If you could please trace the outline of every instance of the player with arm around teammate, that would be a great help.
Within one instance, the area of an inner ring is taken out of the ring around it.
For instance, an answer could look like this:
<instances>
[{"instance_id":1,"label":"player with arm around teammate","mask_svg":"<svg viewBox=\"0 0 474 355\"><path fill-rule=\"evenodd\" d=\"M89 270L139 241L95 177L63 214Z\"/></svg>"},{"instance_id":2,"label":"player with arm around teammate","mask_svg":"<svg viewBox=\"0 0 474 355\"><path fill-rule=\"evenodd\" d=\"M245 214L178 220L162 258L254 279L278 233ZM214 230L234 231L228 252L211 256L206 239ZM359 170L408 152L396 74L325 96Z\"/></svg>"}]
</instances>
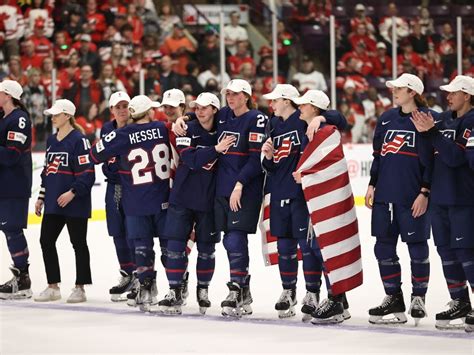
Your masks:
<instances>
[{"instance_id":1,"label":"player with arm around teammate","mask_svg":"<svg viewBox=\"0 0 474 355\"><path fill-rule=\"evenodd\" d=\"M163 237L169 193L170 163L170 152L168 131L164 122L152 121L153 113L152 109L158 107L159 103L151 101L147 96L138 95L129 102L129 111L133 122L124 127L111 132L92 147L90 154L93 162L97 164L106 161L115 156L120 156L120 173L122 186L122 200L126 224L126 236L134 246L137 275L140 282L140 287L136 299L136 304L140 306L140 310L145 312L151 310L151 306L157 303L156 273L155 269L154 237Z\"/></svg>"},{"instance_id":2,"label":"player with arm around teammate","mask_svg":"<svg viewBox=\"0 0 474 355\"><path fill-rule=\"evenodd\" d=\"M407 244L411 261L412 294L409 312L414 319L416 324L426 316L425 299L429 278L429 251L427 241L430 235L430 221L426 212L430 190L433 154L427 139L418 133L410 118L416 110L427 112L426 103L422 95L424 88L422 81L413 74L402 74L399 78L387 82L386 86L392 89L394 103L398 107L387 110L378 120L373 139L374 158L371 170L371 177L365 199L365 205L372 210L372 235L376 237L374 252L378 262L381 277L386 295L381 305L369 310L369 322L375 324L383 324L406 323L405 306L401 285L401 270L396 250L398 235ZM391 314L393 318L385 318ZM436 117L436 113L431 113Z\"/></svg>"},{"instance_id":3,"label":"player with arm around teammate","mask_svg":"<svg viewBox=\"0 0 474 355\"><path fill-rule=\"evenodd\" d=\"M205 92L199 95L190 105L195 108L197 119L188 123L186 136L176 138L176 143L181 162L177 169L175 179L171 190L165 230L165 234L168 239L166 272L171 290L159 304L164 312L168 314L181 314L181 307L183 303L182 292L183 277L188 263L186 248L188 237L194 226L198 255L196 270L198 282L197 289L197 298L201 313L204 314L211 305L208 296L208 288L213 276L215 264L215 244L220 241L220 234L215 230L214 215L214 202L216 179L216 165L219 154L227 150L235 141L235 136L229 136L217 144L217 136L216 123L214 118L220 107L219 99L213 94Z\"/></svg>"},{"instance_id":4,"label":"player with arm around teammate","mask_svg":"<svg viewBox=\"0 0 474 355\"><path fill-rule=\"evenodd\" d=\"M466 284L467 279L470 285L474 287L474 268L471 264L474 259L474 239L469 227L474 217L474 171L470 169L465 152L470 132L474 126L474 110L473 106L474 88L474 79L467 76L459 75L447 85L441 86L440 89L448 92L447 98L450 110L443 113L438 121L430 115L422 112L413 115L413 121L418 131L427 136L435 152L433 175L431 187L431 201L430 208L432 228L435 244L442 261L443 271L451 298L448 310L436 314L436 328L441 329L447 329L464 327L463 321L472 309Z\"/></svg>"},{"instance_id":5,"label":"player with arm around teammate","mask_svg":"<svg viewBox=\"0 0 474 355\"><path fill-rule=\"evenodd\" d=\"M0 191L0 230L5 234L9 251L14 265L10 269L13 274L13 278L0 286L0 299L23 299L32 297L31 284L28 268L29 251L23 229L27 227L29 197L31 196L32 175L31 136L31 122L27 111L24 105L20 100L23 90L18 82L10 80L3 80L0 84L0 108L3 112L0 116L0 183L2 187Z\"/></svg>"},{"instance_id":6,"label":"player with arm around teammate","mask_svg":"<svg viewBox=\"0 0 474 355\"><path fill-rule=\"evenodd\" d=\"M83 133L82 129L75 121L74 116L76 109L72 101L61 99L56 101L50 109L46 110L45 114L52 115L52 123L58 132L48 137L44 169L41 175L41 189L35 205L35 213L40 216L44 206L44 215L42 219L40 241L47 278L48 287L35 297L35 301L40 302L56 301L62 297L58 285L61 281L59 261L56 246L56 242L65 224L69 233L69 237L74 249L76 262L76 285L68 299L67 303L78 303L87 301L84 285L92 283L90 264L90 256L87 241L87 233L88 219L91 215L91 190L95 180L94 165L90 162L89 155L90 143Z\"/></svg>"}]
</instances>

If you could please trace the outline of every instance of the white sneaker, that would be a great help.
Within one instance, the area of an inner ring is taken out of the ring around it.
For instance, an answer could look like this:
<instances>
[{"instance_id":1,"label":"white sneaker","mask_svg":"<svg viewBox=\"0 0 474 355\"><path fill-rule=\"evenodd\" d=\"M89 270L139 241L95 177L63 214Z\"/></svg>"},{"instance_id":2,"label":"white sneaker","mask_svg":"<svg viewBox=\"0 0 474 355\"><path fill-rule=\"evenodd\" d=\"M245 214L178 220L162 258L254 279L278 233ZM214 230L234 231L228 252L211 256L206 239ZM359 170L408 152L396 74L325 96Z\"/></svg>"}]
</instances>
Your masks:
<instances>
[{"instance_id":1,"label":"white sneaker","mask_svg":"<svg viewBox=\"0 0 474 355\"><path fill-rule=\"evenodd\" d=\"M53 288L48 286L45 290L44 290L37 296L33 299L37 302L44 302L55 301L61 299L61 295L60 290L59 288Z\"/></svg>"},{"instance_id":2,"label":"white sneaker","mask_svg":"<svg viewBox=\"0 0 474 355\"><path fill-rule=\"evenodd\" d=\"M77 288L77 287L72 289L72 293L71 294L67 300L67 303L79 303L87 301L85 290L81 288Z\"/></svg>"}]
</instances>

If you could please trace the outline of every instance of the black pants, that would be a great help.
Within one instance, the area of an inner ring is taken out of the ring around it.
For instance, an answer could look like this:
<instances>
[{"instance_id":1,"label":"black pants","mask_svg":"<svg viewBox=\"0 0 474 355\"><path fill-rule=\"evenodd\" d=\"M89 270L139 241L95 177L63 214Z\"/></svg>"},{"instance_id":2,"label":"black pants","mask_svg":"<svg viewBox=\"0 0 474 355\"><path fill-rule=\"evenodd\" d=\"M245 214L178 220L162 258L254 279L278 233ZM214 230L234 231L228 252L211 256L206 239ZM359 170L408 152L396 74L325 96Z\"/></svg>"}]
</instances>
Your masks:
<instances>
[{"instance_id":1,"label":"black pants","mask_svg":"<svg viewBox=\"0 0 474 355\"><path fill-rule=\"evenodd\" d=\"M52 284L61 282L58 256L56 246L56 242L65 224L69 233L70 240L73 246L75 252L76 268L76 285L91 284L90 256L86 238L87 236L87 218L62 216L64 215L45 214L42 221L40 241L47 277L48 284Z\"/></svg>"}]
</instances>

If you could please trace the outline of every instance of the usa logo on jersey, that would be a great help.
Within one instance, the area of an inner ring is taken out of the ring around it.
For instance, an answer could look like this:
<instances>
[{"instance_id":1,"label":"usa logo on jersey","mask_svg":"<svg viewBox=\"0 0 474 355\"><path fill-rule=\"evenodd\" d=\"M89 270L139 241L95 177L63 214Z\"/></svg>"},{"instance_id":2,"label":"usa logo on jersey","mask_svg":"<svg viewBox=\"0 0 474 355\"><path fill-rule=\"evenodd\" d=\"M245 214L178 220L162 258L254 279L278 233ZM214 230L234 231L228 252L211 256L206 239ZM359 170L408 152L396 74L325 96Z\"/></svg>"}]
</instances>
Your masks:
<instances>
[{"instance_id":1,"label":"usa logo on jersey","mask_svg":"<svg viewBox=\"0 0 474 355\"><path fill-rule=\"evenodd\" d=\"M232 146L235 147L237 147L239 143L240 137L240 133L238 132L227 131L223 131L219 137L218 140L218 142L220 142L228 136L233 136L236 138ZM227 150L222 153L222 154L226 154L228 150L227 148Z\"/></svg>"},{"instance_id":2,"label":"usa logo on jersey","mask_svg":"<svg viewBox=\"0 0 474 355\"><path fill-rule=\"evenodd\" d=\"M384 156L390 153L393 154L397 154L404 146L412 148L416 147L415 146L415 133L411 131L406 131L388 130L385 136L383 145L382 146L381 155Z\"/></svg>"},{"instance_id":3,"label":"usa logo on jersey","mask_svg":"<svg viewBox=\"0 0 474 355\"><path fill-rule=\"evenodd\" d=\"M296 130L289 132L279 136L274 137L273 140L274 147L277 147L274 155L273 162L277 163L284 158L288 157L291 151L291 148L297 145L300 145L300 140L298 134Z\"/></svg>"},{"instance_id":4,"label":"usa logo on jersey","mask_svg":"<svg viewBox=\"0 0 474 355\"><path fill-rule=\"evenodd\" d=\"M60 166L68 166L68 153L64 152L52 152L54 153L49 153L47 154L46 163L46 175L52 174L56 174L58 171Z\"/></svg>"}]
</instances>

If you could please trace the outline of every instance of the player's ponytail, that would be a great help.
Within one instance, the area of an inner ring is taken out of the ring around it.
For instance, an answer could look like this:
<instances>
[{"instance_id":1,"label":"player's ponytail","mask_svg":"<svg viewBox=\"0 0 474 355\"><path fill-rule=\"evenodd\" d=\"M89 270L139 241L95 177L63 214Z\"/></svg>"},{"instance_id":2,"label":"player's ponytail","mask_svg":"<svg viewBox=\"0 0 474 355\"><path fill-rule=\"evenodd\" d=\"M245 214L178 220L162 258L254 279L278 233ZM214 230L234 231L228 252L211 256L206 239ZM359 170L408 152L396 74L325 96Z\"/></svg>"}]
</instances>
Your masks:
<instances>
[{"instance_id":1,"label":"player's ponytail","mask_svg":"<svg viewBox=\"0 0 474 355\"><path fill-rule=\"evenodd\" d=\"M247 108L250 110L257 109L257 105L253 100L252 96L244 92L244 94L247 98Z\"/></svg>"},{"instance_id":2,"label":"player's ponytail","mask_svg":"<svg viewBox=\"0 0 474 355\"><path fill-rule=\"evenodd\" d=\"M69 122L72 127L76 130L77 130L83 134L85 134L85 132L84 128L77 123L74 116L71 115L69 119Z\"/></svg>"},{"instance_id":3,"label":"player's ponytail","mask_svg":"<svg viewBox=\"0 0 474 355\"><path fill-rule=\"evenodd\" d=\"M415 103L418 108L423 107L428 107L428 104L426 99L424 96L417 93L414 97L414 99ZM411 92L412 90L408 88L408 92Z\"/></svg>"},{"instance_id":4,"label":"player's ponytail","mask_svg":"<svg viewBox=\"0 0 474 355\"><path fill-rule=\"evenodd\" d=\"M12 101L15 106L19 108L23 111L30 117L30 114L25 105L22 101L12 97Z\"/></svg>"}]
</instances>

